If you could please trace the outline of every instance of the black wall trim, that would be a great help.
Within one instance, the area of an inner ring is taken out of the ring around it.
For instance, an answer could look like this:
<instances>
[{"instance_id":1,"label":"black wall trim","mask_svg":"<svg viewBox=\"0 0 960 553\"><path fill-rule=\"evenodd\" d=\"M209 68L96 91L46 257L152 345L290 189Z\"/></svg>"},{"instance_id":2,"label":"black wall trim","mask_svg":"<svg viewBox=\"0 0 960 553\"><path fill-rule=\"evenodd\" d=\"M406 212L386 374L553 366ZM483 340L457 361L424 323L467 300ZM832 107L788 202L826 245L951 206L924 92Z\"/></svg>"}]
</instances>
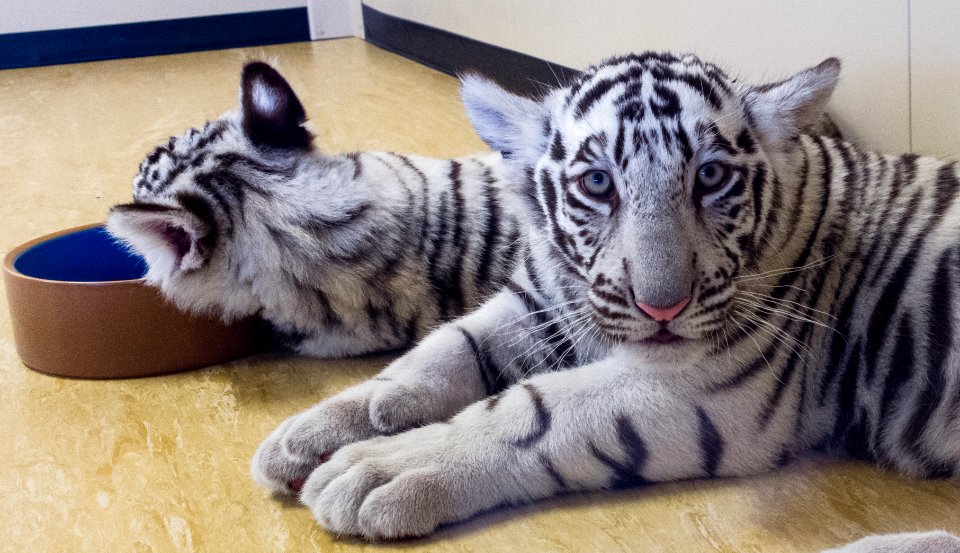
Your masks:
<instances>
[{"instance_id":1,"label":"black wall trim","mask_svg":"<svg viewBox=\"0 0 960 553\"><path fill-rule=\"evenodd\" d=\"M306 7L243 13L69 29L6 34L0 34L0 69L92 61L272 44L310 40L307 11Z\"/></svg>"},{"instance_id":2,"label":"black wall trim","mask_svg":"<svg viewBox=\"0 0 960 553\"><path fill-rule=\"evenodd\" d=\"M492 78L505 87L520 93L535 94L544 89L543 84L556 86L559 78L562 83L577 74L576 70L537 58L384 13L363 4L362 9L366 40L375 45L451 75L474 70Z\"/></svg>"}]
</instances>

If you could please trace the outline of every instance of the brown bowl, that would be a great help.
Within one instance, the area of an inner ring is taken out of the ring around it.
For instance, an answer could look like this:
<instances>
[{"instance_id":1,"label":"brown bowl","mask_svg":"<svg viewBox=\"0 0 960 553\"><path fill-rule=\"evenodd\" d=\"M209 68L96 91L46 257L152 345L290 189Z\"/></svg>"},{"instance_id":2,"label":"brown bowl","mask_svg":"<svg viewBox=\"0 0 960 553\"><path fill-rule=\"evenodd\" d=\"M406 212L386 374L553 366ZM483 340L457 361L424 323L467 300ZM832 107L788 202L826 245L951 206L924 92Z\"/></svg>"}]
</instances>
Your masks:
<instances>
[{"instance_id":1,"label":"brown bowl","mask_svg":"<svg viewBox=\"0 0 960 553\"><path fill-rule=\"evenodd\" d=\"M227 325L217 319L193 316L180 311L164 300L157 289L146 285L142 277L147 270L144 261L121 246L105 231L102 224L93 224L65 230L36 239L14 249L4 258L4 276L15 341L20 358L29 368L53 375L82 378L113 378L155 375L209 366L244 357L263 350L269 345L264 324L254 319Z\"/></svg>"}]
</instances>

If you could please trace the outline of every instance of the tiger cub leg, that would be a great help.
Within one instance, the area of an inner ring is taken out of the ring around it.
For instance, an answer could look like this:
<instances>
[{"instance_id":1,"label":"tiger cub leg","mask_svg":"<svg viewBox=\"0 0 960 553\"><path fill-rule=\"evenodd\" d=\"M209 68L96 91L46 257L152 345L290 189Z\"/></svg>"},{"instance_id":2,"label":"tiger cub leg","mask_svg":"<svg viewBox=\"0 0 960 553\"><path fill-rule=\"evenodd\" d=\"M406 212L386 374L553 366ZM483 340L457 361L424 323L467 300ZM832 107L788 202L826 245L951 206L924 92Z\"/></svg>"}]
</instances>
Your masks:
<instances>
[{"instance_id":1,"label":"tiger cub leg","mask_svg":"<svg viewBox=\"0 0 960 553\"><path fill-rule=\"evenodd\" d=\"M525 304L510 292L504 292L492 298L477 310L434 331L412 350L389 365L378 375L329 398L309 409L284 421L262 443L253 457L251 471L256 482L275 493L296 494L308 475L334 452L345 445L379 435L392 434L414 427L448 419L469 404L500 391L516 379L510 372L499 369L494 360L512 355L500 340L495 344L493 338L504 333L504 321L519 321L526 315Z\"/></svg>"},{"instance_id":2,"label":"tiger cub leg","mask_svg":"<svg viewBox=\"0 0 960 553\"><path fill-rule=\"evenodd\" d=\"M773 468L778 454L781 435L757 435L754 419L731 407L730 397L715 396L694 388L681 379L645 375L648 369L624 357L610 358L578 368L541 374L519 382L491 400L478 402L463 410L445 424L433 424L348 445L312 473L304 485L300 498L323 527L337 534L358 535L373 540L417 536L432 532L438 525L458 521L500 505L520 504L574 490L592 490L698 477L753 474ZM740 407L749 398L740 396L731 403Z\"/></svg>"}]
</instances>

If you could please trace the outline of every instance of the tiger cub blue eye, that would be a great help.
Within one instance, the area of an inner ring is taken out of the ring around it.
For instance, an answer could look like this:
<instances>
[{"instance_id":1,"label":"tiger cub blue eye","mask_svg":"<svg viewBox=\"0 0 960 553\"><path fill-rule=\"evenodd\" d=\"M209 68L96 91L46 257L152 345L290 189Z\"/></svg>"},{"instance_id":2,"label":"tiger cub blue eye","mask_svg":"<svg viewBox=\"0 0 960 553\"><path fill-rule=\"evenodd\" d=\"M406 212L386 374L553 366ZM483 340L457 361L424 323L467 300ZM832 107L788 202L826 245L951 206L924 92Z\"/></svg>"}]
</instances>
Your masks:
<instances>
[{"instance_id":1,"label":"tiger cub blue eye","mask_svg":"<svg viewBox=\"0 0 960 553\"><path fill-rule=\"evenodd\" d=\"M706 188L715 188L725 183L729 175L730 171L727 165L719 162L709 162L702 165L698 168L696 179L696 184L701 187Z\"/></svg>"},{"instance_id":2,"label":"tiger cub blue eye","mask_svg":"<svg viewBox=\"0 0 960 553\"><path fill-rule=\"evenodd\" d=\"M589 170L580 177L579 182L581 188L586 194L597 197L604 197L609 195L613 189L613 184L612 179L607 172L600 170Z\"/></svg>"}]
</instances>

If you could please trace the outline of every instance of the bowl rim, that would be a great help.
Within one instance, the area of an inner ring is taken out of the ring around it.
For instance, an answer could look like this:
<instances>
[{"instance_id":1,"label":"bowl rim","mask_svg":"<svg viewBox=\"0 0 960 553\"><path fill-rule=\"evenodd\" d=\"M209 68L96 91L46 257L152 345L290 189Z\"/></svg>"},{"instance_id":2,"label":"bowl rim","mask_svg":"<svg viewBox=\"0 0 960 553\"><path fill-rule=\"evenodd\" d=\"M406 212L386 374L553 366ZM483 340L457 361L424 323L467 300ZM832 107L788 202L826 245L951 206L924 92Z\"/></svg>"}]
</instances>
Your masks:
<instances>
[{"instance_id":1,"label":"bowl rim","mask_svg":"<svg viewBox=\"0 0 960 553\"><path fill-rule=\"evenodd\" d=\"M12 249L4 256L3 265L4 273L14 278L53 285L97 287L107 285L141 285L146 283L146 278L101 281L81 281L45 279L25 274L16 269L15 262L24 252L39 244L65 235L99 227L105 228L107 222L96 222L64 229L38 237L19 245Z\"/></svg>"}]
</instances>

